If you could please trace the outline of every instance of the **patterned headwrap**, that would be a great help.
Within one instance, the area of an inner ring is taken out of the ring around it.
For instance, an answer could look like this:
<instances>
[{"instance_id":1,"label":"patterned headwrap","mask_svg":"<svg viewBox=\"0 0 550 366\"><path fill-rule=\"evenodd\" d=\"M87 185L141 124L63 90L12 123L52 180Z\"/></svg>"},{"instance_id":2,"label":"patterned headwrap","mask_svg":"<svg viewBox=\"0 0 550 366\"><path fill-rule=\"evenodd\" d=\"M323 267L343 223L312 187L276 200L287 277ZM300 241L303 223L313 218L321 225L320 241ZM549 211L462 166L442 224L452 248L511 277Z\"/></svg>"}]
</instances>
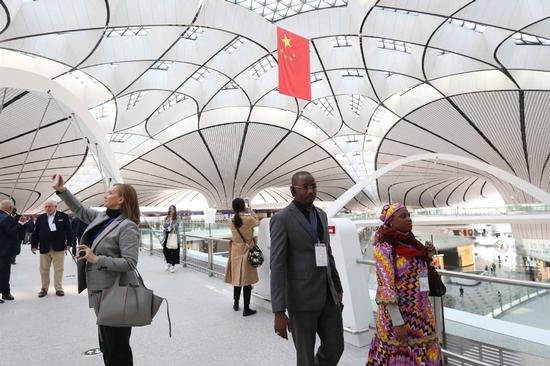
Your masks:
<instances>
[{"instance_id":1,"label":"patterned headwrap","mask_svg":"<svg viewBox=\"0 0 550 366\"><path fill-rule=\"evenodd\" d=\"M400 203L395 203L393 204L388 204L383 206L380 218L384 225L389 225L392 219L394 214L400 209L405 207L406 206Z\"/></svg>"},{"instance_id":2,"label":"patterned headwrap","mask_svg":"<svg viewBox=\"0 0 550 366\"><path fill-rule=\"evenodd\" d=\"M374 243L380 242L381 234L382 230L388 228L393 218L393 215L400 209L406 206L401 203L394 203L392 204L387 204L383 206L381 214L379 218L383 223L377 230L375 234L373 239Z\"/></svg>"}]
</instances>

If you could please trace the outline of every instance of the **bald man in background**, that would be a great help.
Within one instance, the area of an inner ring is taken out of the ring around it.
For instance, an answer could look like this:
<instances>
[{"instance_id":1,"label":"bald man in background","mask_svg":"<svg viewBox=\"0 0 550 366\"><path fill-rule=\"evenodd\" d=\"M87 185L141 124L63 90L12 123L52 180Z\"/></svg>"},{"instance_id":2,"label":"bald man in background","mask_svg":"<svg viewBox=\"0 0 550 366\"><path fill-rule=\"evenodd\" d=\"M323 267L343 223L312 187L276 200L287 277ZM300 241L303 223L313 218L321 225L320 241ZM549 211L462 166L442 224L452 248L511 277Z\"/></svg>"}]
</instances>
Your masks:
<instances>
[{"instance_id":1,"label":"bald man in background","mask_svg":"<svg viewBox=\"0 0 550 366\"><path fill-rule=\"evenodd\" d=\"M0 291L2 294L1 304L6 300L14 300L10 287L11 265L11 259L17 251L17 240L18 232L25 222L25 216L20 216L17 221L11 214L13 208L13 204L11 200L2 200L0 203Z\"/></svg>"},{"instance_id":2,"label":"bald man in background","mask_svg":"<svg viewBox=\"0 0 550 366\"><path fill-rule=\"evenodd\" d=\"M56 296L64 296L62 282L64 267L64 254L66 250L70 249L72 242L72 230L68 214L57 211L57 203L52 200L47 200L44 205L45 213L39 216L35 224L35 229L32 236L31 243L32 254L36 254L38 248L40 252L40 270L42 286L38 296L40 298L46 296L49 288L50 280L50 269L53 262L54 270L54 285Z\"/></svg>"}]
</instances>

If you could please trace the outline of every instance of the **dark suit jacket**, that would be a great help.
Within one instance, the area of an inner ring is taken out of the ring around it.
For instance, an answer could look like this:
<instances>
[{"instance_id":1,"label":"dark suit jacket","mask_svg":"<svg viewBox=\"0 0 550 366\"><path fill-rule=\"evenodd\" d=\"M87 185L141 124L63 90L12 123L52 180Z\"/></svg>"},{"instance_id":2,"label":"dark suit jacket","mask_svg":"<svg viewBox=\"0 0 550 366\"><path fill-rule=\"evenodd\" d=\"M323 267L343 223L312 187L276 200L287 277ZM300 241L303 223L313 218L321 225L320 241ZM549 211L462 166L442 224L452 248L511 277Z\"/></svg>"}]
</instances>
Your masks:
<instances>
[{"instance_id":1,"label":"dark suit jacket","mask_svg":"<svg viewBox=\"0 0 550 366\"><path fill-rule=\"evenodd\" d=\"M20 223L19 225L15 218L0 210L0 257L10 257L15 255L17 247L17 234L19 229Z\"/></svg>"},{"instance_id":2,"label":"dark suit jacket","mask_svg":"<svg viewBox=\"0 0 550 366\"><path fill-rule=\"evenodd\" d=\"M47 214L45 213L39 216L35 224L35 229L32 236L31 243L32 248L39 248L41 254L48 253L52 249L55 251L64 251L66 245L71 245L73 236L69 218L67 214L57 211L55 212L54 222L56 227L56 231L52 232L49 227Z\"/></svg>"},{"instance_id":3,"label":"dark suit jacket","mask_svg":"<svg viewBox=\"0 0 550 366\"><path fill-rule=\"evenodd\" d=\"M330 246L330 238L327 225L328 221L326 213L322 209L317 209L324 233L323 237L327 246L328 262L328 267L316 267L315 248L316 239L304 214L292 203L271 218L270 223L271 245L270 249L271 273L271 299L273 312L280 312L288 310L292 312L301 311L318 311L324 309L328 295L337 303L336 294L343 292L340 280Z\"/></svg>"}]
</instances>

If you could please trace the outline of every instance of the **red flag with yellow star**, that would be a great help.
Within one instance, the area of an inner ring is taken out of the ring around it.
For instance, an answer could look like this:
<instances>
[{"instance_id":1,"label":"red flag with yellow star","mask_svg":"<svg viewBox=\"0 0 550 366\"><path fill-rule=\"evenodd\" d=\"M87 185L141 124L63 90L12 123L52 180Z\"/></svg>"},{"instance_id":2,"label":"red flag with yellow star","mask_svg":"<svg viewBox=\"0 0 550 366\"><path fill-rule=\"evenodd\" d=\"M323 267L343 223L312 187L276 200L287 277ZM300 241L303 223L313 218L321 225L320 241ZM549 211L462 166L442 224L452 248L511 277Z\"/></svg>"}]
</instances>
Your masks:
<instances>
[{"instance_id":1,"label":"red flag with yellow star","mask_svg":"<svg viewBox=\"0 0 550 366\"><path fill-rule=\"evenodd\" d=\"M310 68L309 49L309 40L292 33L282 28L277 27L278 58L279 92L280 93L310 101L311 97Z\"/></svg>"}]
</instances>

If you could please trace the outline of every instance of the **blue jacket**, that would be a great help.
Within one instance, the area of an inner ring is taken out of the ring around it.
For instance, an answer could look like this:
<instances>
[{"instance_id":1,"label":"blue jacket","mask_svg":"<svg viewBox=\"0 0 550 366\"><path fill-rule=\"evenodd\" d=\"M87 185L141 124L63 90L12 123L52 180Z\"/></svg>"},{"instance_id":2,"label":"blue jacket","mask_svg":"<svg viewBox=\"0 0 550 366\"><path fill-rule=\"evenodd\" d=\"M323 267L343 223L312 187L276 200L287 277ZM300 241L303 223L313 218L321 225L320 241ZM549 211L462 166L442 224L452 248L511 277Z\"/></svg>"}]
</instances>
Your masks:
<instances>
[{"instance_id":1,"label":"blue jacket","mask_svg":"<svg viewBox=\"0 0 550 366\"><path fill-rule=\"evenodd\" d=\"M15 218L3 211L0 211L0 257L10 257L16 254L17 246L17 234L19 229L20 223L19 225Z\"/></svg>"},{"instance_id":2,"label":"blue jacket","mask_svg":"<svg viewBox=\"0 0 550 366\"><path fill-rule=\"evenodd\" d=\"M55 231L51 232L48 222L48 217L46 213L39 216L35 224L35 228L32 236L31 243L32 248L39 248L41 254L48 253L52 249L55 251L64 251L66 245L70 246L72 245L73 237L69 216L62 212L56 211L54 219L54 223L56 227Z\"/></svg>"}]
</instances>

